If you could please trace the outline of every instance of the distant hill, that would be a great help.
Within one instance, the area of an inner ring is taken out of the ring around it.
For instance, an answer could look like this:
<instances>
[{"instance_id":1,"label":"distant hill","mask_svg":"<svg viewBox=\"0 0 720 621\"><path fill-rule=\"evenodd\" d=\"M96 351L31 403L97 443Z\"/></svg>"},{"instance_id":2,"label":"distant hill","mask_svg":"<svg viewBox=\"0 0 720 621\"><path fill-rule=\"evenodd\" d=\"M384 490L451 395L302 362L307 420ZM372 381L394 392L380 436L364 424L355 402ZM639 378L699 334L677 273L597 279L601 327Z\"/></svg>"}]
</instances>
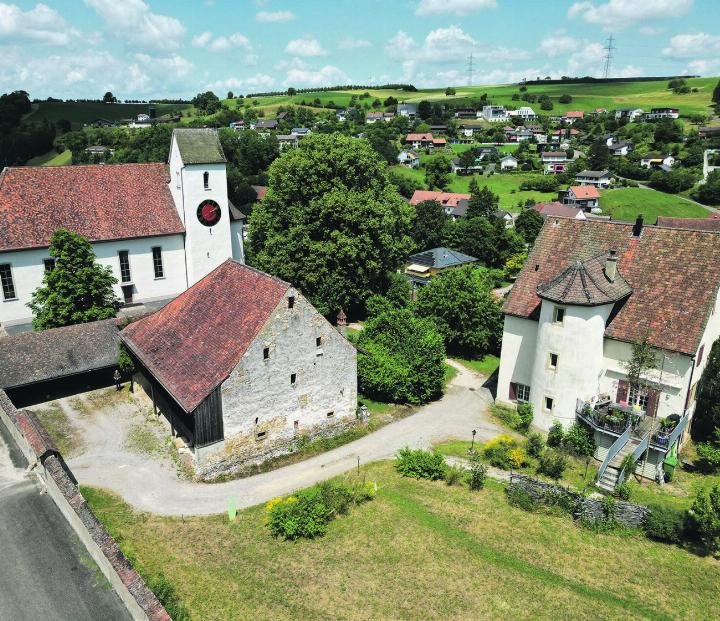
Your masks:
<instances>
[{"instance_id":1,"label":"distant hill","mask_svg":"<svg viewBox=\"0 0 720 621\"><path fill-rule=\"evenodd\" d=\"M148 113L148 104L107 104L100 102L40 102L33 104L33 110L26 116L26 120L31 121L49 120L53 122L64 119L70 121L74 130L97 119L106 119L112 121L117 121L130 118L142 113ZM155 104L158 116L192 108L191 104Z\"/></svg>"}]
</instances>

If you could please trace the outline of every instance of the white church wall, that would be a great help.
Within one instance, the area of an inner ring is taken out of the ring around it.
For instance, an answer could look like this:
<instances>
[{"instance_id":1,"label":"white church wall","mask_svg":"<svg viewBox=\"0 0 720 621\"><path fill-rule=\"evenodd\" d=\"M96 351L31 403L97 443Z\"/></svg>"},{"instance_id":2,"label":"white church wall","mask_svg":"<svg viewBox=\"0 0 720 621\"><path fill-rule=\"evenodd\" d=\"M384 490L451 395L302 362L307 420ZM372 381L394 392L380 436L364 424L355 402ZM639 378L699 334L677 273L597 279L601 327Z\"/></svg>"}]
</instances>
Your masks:
<instances>
[{"instance_id":1,"label":"white church wall","mask_svg":"<svg viewBox=\"0 0 720 621\"><path fill-rule=\"evenodd\" d=\"M239 221L232 221L230 225L232 246L232 258L241 262L244 263L244 253L243 230L243 223Z\"/></svg>"},{"instance_id":2,"label":"white church wall","mask_svg":"<svg viewBox=\"0 0 720 621\"><path fill-rule=\"evenodd\" d=\"M122 250L128 250L132 281L134 285L134 301L139 302L170 297L178 294L187 288L182 235L171 235L92 244L99 264L111 267L116 278L120 281L120 274L118 253ZM41 284L45 270L43 260L50 257L48 248L0 253L0 263L9 263L11 266L17 299L13 301L0 301L0 324L10 325L18 323L26 323L32 319L32 314L27 304L31 299L32 292ZM162 248L164 278L155 279L152 250L156 246ZM122 291L119 283L114 287L116 295L122 299Z\"/></svg>"},{"instance_id":3,"label":"white church wall","mask_svg":"<svg viewBox=\"0 0 720 621\"><path fill-rule=\"evenodd\" d=\"M529 386L532 380L532 370L535 357L535 351L537 339L538 322L505 314L498 380L497 395L496 401L511 405L510 396L510 382L525 384Z\"/></svg>"}]
</instances>

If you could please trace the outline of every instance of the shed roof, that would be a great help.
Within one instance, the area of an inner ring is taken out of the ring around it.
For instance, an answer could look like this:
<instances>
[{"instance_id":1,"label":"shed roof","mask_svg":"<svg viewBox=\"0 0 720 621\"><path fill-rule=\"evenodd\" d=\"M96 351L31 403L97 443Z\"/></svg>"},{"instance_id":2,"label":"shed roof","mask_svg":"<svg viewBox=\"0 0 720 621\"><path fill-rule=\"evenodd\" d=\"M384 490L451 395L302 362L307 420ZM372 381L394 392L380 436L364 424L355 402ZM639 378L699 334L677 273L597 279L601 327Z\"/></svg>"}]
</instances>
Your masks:
<instances>
[{"instance_id":1,"label":"shed roof","mask_svg":"<svg viewBox=\"0 0 720 621\"><path fill-rule=\"evenodd\" d=\"M476 258L450 249L445 247L439 247L412 255L410 259L413 264L426 265L438 269L476 262Z\"/></svg>"},{"instance_id":2,"label":"shed roof","mask_svg":"<svg viewBox=\"0 0 720 621\"><path fill-rule=\"evenodd\" d=\"M122 331L122 338L132 351L186 412L191 412L219 385L229 376L290 287L287 283L229 258L205 277L158 311L130 325Z\"/></svg>"},{"instance_id":3,"label":"shed roof","mask_svg":"<svg viewBox=\"0 0 720 621\"><path fill-rule=\"evenodd\" d=\"M600 194L597 188L593 185L589 185L585 186L570 186L569 189L576 198L577 199L596 199L600 198Z\"/></svg>"},{"instance_id":4,"label":"shed roof","mask_svg":"<svg viewBox=\"0 0 720 621\"><path fill-rule=\"evenodd\" d=\"M179 149L182 160L185 165L219 163L225 163L226 161L219 138L219 135L216 129L208 128L182 128L173 130L173 136Z\"/></svg>"}]
</instances>

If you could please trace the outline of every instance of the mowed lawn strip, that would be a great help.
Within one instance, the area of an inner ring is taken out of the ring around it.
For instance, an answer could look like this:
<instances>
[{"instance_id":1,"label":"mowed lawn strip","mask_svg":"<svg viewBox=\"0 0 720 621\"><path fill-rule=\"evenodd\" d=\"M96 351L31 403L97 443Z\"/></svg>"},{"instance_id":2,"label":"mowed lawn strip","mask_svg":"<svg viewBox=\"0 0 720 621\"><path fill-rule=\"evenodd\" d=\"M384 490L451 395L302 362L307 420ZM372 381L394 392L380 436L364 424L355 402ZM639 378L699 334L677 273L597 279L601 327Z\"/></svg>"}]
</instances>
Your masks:
<instances>
[{"instance_id":1,"label":"mowed lawn strip","mask_svg":"<svg viewBox=\"0 0 720 621\"><path fill-rule=\"evenodd\" d=\"M577 527L569 517L531 514L509 506L501 486L492 482L481 492L400 478L389 461L364 466L361 474L380 483L378 497L330 523L326 537L313 541L283 542L272 538L264 525L264 507L256 507L239 512L237 520L229 524L224 516L172 518L133 513L119 498L98 490L82 490L98 515L146 575L164 574L197 619L555 619L562 618L585 619L706 619L713 616L719 596L720 564L711 559L696 557L678 548L650 542L641 536L600 535Z\"/></svg>"},{"instance_id":2,"label":"mowed lawn strip","mask_svg":"<svg viewBox=\"0 0 720 621\"><path fill-rule=\"evenodd\" d=\"M703 207L675 195L669 194L646 188L621 188L601 191L600 206L604 215L610 215L615 220L634 221L639 214L643 215L646 223L655 224L658 216L701 218L707 217L711 212Z\"/></svg>"}]
</instances>

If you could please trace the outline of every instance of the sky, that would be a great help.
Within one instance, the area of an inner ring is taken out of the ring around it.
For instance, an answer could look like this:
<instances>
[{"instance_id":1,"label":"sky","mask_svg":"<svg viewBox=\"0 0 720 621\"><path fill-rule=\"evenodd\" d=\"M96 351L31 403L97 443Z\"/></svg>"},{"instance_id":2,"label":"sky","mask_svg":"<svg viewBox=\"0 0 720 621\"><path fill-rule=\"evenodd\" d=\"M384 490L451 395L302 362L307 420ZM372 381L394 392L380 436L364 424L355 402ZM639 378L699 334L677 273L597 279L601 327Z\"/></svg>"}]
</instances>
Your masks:
<instances>
[{"instance_id":1,"label":"sky","mask_svg":"<svg viewBox=\"0 0 720 621\"><path fill-rule=\"evenodd\" d=\"M187 98L209 89L224 97L227 92L243 93L346 84L411 83L420 88L468 85L468 56L473 55L473 84L513 83L523 78L603 75L606 39L612 34L616 48L609 73L614 77L690 74L720 76L720 0L115 0L0 1L0 93L24 88L32 97L99 98L109 89L120 99Z\"/></svg>"}]
</instances>

